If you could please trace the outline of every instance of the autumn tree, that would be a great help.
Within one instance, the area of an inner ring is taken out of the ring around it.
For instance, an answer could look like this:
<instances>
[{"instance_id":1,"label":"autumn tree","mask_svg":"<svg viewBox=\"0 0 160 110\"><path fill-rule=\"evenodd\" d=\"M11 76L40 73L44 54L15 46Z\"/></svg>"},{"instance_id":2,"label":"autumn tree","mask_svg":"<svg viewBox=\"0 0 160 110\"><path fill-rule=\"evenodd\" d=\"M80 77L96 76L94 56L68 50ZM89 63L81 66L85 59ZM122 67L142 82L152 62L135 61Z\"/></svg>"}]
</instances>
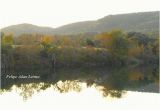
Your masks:
<instances>
[{"instance_id":1,"label":"autumn tree","mask_svg":"<svg viewBox=\"0 0 160 110\"><path fill-rule=\"evenodd\" d=\"M6 45L13 45L14 41L14 39L12 35L10 34L8 35L4 35L2 39L2 43Z\"/></svg>"},{"instance_id":2,"label":"autumn tree","mask_svg":"<svg viewBox=\"0 0 160 110\"><path fill-rule=\"evenodd\" d=\"M128 52L128 48L129 44L127 38L126 40L125 35L122 31L116 30L117 31L113 31L109 33L107 32L97 35L95 39L99 41L101 46L106 48L108 52L110 55L112 62L113 63L117 61L117 62L121 62L124 61L125 57L126 58Z\"/></svg>"},{"instance_id":3,"label":"autumn tree","mask_svg":"<svg viewBox=\"0 0 160 110\"><path fill-rule=\"evenodd\" d=\"M55 44L55 37L54 36L50 36L44 35L46 36L41 37L41 39L40 43L43 48L42 49L40 53L42 57L46 57L47 58L52 52L55 48L56 47Z\"/></svg>"},{"instance_id":4,"label":"autumn tree","mask_svg":"<svg viewBox=\"0 0 160 110\"><path fill-rule=\"evenodd\" d=\"M120 31L113 31L109 33L109 35L108 39L109 39L106 45L107 45L107 48L110 52L111 53L116 56L117 55L118 55L122 56L126 54L128 50L128 43L127 39L126 39L124 34Z\"/></svg>"},{"instance_id":5,"label":"autumn tree","mask_svg":"<svg viewBox=\"0 0 160 110\"><path fill-rule=\"evenodd\" d=\"M104 47L106 48L107 46L110 42L112 38L109 34L108 32L103 32L103 33L96 35L94 39L95 39L97 46Z\"/></svg>"},{"instance_id":6,"label":"autumn tree","mask_svg":"<svg viewBox=\"0 0 160 110\"><path fill-rule=\"evenodd\" d=\"M42 37L41 44L42 45L44 49L46 49L50 47L52 41L51 37L47 36L43 36L45 37Z\"/></svg>"}]
</instances>

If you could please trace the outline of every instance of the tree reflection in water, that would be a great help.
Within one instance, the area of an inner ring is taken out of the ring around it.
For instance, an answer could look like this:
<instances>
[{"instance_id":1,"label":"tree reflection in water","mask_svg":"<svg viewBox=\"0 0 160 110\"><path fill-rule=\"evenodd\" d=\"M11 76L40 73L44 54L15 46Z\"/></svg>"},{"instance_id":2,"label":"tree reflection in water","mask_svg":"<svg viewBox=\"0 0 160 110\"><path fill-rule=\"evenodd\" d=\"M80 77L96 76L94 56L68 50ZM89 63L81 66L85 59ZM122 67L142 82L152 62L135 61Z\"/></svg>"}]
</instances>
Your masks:
<instances>
[{"instance_id":1,"label":"tree reflection in water","mask_svg":"<svg viewBox=\"0 0 160 110\"><path fill-rule=\"evenodd\" d=\"M15 89L24 99L25 100L32 96L33 94L47 89L48 88L54 88L52 89L58 91L61 93L66 93L70 91L74 91L79 92L84 88L94 86L97 90L102 91L104 97L108 96L120 98L123 94L125 94L127 90L137 91L150 92L159 92L159 81L158 74L158 70L157 70L150 68L120 68L116 69L110 68L109 69L103 68L95 68L97 69L90 68L68 69L64 68L62 69L58 69L54 74L51 69L47 71L39 70L35 73L40 73L40 79L6 79L6 74L2 74L2 86L1 93ZM157 85L153 88L147 88L147 89L144 87L150 84L154 84ZM28 70L26 73L28 73L31 71L33 72L33 70Z\"/></svg>"}]
</instances>

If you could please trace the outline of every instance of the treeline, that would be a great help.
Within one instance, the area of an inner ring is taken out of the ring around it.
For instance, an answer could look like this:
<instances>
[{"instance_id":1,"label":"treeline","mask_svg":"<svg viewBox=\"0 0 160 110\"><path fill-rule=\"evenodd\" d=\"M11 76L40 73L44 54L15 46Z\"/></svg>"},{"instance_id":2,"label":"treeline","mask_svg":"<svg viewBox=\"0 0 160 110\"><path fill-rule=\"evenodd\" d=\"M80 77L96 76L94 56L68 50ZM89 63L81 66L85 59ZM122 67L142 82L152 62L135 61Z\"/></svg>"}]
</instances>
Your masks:
<instances>
[{"instance_id":1,"label":"treeline","mask_svg":"<svg viewBox=\"0 0 160 110\"><path fill-rule=\"evenodd\" d=\"M38 68L43 67L47 68L67 66L67 67L84 66L111 66L136 65L141 65L145 64L158 65L159 61L159 39L151 38L151 37L141 33L133 32L125 33L121 31L117 30L117 31L106 32L102 33L92 36L75 35L70 36L54 35L56 36L43 35L33 34L35 35L24 34L17 37L12 36L14 35L1 33L2 67L3 68L13 69L22 68Z\"/></svg>"}]
</instances>

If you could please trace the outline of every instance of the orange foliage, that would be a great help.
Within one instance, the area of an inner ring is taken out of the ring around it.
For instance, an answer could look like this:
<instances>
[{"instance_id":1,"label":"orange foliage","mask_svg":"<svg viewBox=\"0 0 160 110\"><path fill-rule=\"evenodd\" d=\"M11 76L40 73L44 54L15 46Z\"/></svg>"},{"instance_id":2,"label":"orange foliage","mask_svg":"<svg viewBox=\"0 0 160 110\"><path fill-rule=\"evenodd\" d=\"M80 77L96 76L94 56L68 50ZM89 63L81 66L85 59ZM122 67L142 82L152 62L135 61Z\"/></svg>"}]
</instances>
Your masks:
<instances>
[{"instance_id":1,"label":"orange foliage","mask_svg":"<svg viewBox=\"0 0 160 110\"><path fill-rule=\"evenodd\" d=\"M143 45L141 46L136 46L130 49L129 48L128 55L130 57L134 57L140 55L144 50L144 46Z\"/></svg>"}]
</instances>

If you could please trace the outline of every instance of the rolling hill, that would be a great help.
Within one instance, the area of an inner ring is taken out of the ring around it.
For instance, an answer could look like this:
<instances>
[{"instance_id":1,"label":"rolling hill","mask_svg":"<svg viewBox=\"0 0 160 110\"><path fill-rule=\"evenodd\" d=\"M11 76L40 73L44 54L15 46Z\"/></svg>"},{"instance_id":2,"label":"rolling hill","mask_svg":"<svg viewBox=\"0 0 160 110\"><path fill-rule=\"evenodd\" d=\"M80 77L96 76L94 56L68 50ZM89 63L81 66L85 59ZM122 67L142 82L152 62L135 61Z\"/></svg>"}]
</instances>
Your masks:
<instances>
[{"instance_id":1,"label":"rolling hill","mask_svg":"<svg viewBox=\"0 0 160 110\"><path fill-rule=\"evenodd\" d=\"M113 15L109 15L103 18L93 21L87 21L74 23L62 26L57 28L43 27L37 26L30 24L25 23L23 24L14 25L1 29L2 32L7 33L11 33L17 36L21 34L31 34L35 33L42 34L70 34L89 33L97 33L101 32L114 30L116 29L120 29L126 32L134 31L144 33L146 33L157 37L159 34L159 11L155 11L153 12L143 12L135 13L123 14Z\"/></svg>"},{"instance_id":2,"label":"rolling hill","mask_svg":"<svg viewBox=\"0 0 160 110\"><path fill-rule=\"evenodd\" d=\"M0 30L5 33L11 33L15 36L18 36L22 34L37 34L35 33L40 34L53 34L53 30L55 29L48 27L43 27L30 24L24 23L22 24L14 25L6 27Z\"/></svg>"}]
</instances>

